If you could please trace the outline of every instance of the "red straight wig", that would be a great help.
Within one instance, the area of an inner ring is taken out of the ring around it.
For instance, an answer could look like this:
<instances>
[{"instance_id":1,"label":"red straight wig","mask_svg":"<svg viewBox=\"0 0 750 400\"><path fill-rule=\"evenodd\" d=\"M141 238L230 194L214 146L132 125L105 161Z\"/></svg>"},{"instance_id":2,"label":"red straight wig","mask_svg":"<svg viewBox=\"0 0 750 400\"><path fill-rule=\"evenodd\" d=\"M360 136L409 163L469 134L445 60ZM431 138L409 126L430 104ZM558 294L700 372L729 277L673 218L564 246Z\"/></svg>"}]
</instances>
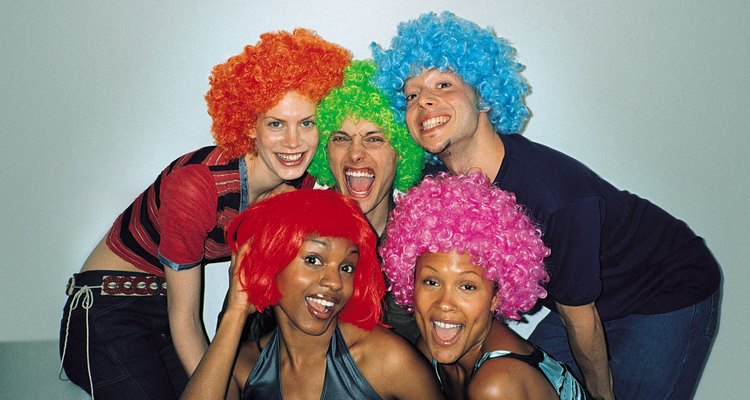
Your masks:
<instances>
[{"instance_id":1,"label":"red straight wig","mask_svg":"<svg viewBox=\"0 0 750 400\"><path fill-rule=\"evenodd\" d=\"M247 252L238 266L239 279L251 303L260 311L276 304L281 296L276 280L278 274L292 262L305 239L312 235L327 237L338 237L348 239L358 246L359 256L354 275L354 290L351 298L338 316L341 321L351 323L363 329L372 330L382 317L381 302L385 292L385 284L376 254L376 237L374 232L355 201L329 190L298 190L281 194L255 204L237 216L227 230L227 242L234 253L247 242Z\"/></svg>"}]
</instances>

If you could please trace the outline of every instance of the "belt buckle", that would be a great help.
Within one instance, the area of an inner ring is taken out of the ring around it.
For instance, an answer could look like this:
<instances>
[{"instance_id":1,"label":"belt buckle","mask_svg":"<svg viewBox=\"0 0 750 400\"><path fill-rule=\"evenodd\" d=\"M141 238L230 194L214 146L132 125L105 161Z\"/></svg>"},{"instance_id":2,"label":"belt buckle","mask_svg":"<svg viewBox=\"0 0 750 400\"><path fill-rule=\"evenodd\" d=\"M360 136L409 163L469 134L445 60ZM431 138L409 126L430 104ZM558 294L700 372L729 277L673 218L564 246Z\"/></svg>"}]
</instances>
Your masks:
<instances>
[{"instance_id":1,"label":"belt buckle","mask_svg":"<svg viewBox=\"0 0 750 400\"><path fill-rule=\"evenodd\" d=\"M71 294L72 296L75 286L75 275L74 275L68 279L66 290L66 295L70 296Z\"/></svg>"}]
</instances>

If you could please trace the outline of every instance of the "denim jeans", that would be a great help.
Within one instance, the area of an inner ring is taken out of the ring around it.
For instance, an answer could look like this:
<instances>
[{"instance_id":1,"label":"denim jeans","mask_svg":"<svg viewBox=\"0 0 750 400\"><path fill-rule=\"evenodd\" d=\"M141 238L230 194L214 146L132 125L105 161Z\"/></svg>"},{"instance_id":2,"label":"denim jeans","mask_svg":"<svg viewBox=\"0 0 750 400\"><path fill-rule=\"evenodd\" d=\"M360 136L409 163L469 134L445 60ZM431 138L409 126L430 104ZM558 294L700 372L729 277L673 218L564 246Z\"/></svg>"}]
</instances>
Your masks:
<instances>
[{"instance_id":1,"label":"denim jeans","mask_svg":"<svg viewBox=\"0 0 750 400\"><path fill-rule=\"evenodd\" d=\"M166 296L102 296L99 289L92 289L93 305L88 311L88 336L87 331L87 316L81 300L71 314L69 329L67 329L68 315L73 295L69 296L62 318L60 337L60 352L62 357L67 332L67 347L63 363L66 374L71 381L91 394L87 361L87 345L90 358L90 371L96 399L177 399L187 383L187 376L178 358L171 340L168 321ZM120 271L90 271L75 275L76 285L101 285L101 276L106 275L123 275ZM129 272L124 275L138 275Z\"/></svg>"},{"instance_id":2,"label":"denim jeans","mask_svg":"<svg viewBox=\"0 0 750 400\"><path fill-rule=\"evenodd\" d=\"M618 400L641 399L670 399L683 400L692 398L715 337L719 314L720 289L713 295L697 304L667 313L649 315L635 314L619 319L603 322L605 331L615 394ZM558 315L552 312L539 323L529 339L557 360L569 365L577 377L582 377L571 353L566 331Z\"/></svg>"}]
</instances>

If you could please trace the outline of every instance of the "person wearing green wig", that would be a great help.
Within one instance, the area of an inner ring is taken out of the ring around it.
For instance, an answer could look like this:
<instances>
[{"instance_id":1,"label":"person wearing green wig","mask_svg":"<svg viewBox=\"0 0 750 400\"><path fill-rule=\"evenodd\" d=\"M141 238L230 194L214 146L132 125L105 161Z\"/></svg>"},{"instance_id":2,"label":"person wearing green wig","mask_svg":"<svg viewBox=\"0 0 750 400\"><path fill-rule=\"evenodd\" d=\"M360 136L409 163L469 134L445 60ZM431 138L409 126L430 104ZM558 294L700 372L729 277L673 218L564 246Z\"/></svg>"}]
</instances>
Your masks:
<instances>
[{"instance_id":1,"label":"person wearing green wig","mask_svg":"<svg viewBox=\"0 0 750 400\"><path fill-rule=\"evenodd\" d=\"M397 122L387 97L371 81L377 67L370 61L357 60L346 68L342 85L334 88L320 103L316 112L316 122L320 136L318 148L308 171L322 184L332 187L338 192L357 201L361 209L377 234L381 236L385 228L389 212L392 208L394 189L404 193L420 179L425 160L425 153L412 139L405 124ZM386 323L392 326L396 332L414 342L419 333L412 317L394 303L389 295L386 304Z\"/></svg>"},{"instance_id":2,"label":"person wearing green wig","mask_svg":"<svg viewBox=\"0 0 750 400\"><path fill-rule=\"evenodd\" d=\"M321 102L316 111L316 122L320 136L318 149L308 170L318 181L357 201L366 217L379 235L383 232L392 201L393 188L404 193L420 179L426 153L411 139L405 124L397 122L386 97L372 82L376 66L370 61L357 60L345 69L343 85L333 88Z\"/></svg>"}]
</instances>

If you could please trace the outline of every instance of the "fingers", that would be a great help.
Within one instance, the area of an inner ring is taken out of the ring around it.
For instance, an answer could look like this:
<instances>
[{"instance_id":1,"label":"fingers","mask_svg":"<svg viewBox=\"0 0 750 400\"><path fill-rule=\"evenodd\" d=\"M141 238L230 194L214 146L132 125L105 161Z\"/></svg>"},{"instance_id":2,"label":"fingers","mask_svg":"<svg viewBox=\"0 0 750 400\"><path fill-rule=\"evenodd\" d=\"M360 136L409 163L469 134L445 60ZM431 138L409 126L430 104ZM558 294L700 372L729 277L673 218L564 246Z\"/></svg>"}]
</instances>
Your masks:
<instances>
[{"instance_id":1,"label":"fingers","mask_svg":"<svg viewBox=\"0 0 750 400\"><path fill-rule=\"evenodd\" d=\"M296 190L296 188L290 185L283 183L276 187L272 190L266 193L259 196L258 201L266 199L282 193L289 192Z\"/></svg>"}]
</instances>

